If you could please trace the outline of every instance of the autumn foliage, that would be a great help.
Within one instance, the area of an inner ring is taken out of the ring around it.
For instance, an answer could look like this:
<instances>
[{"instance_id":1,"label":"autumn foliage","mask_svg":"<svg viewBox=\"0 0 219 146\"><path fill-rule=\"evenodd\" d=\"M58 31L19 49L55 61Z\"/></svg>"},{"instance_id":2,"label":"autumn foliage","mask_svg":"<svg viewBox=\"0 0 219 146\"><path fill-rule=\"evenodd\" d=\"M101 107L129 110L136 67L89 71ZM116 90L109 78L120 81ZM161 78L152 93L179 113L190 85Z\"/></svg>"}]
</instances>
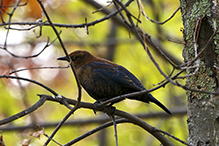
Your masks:
<instances>
[{"instance_id":1,"label":"autumn foliage","mask_svg":"<svg viewBox=\"0 0 219 146\"><path fill-rule=\"evenodd\" d=\"M1 0L0 3L1 21L3 16L4 19L4 16L10 13L14 7L15 6L17 5L17 7L24 6L22 5L27 5L27 7L25 7L26 12L27 10L26 16L27 18L31 17L32 18L39 19L41 16L42 11L37 1L38 0L22 0L18 5L17 0Z\"/></svg>"}]
</instances>

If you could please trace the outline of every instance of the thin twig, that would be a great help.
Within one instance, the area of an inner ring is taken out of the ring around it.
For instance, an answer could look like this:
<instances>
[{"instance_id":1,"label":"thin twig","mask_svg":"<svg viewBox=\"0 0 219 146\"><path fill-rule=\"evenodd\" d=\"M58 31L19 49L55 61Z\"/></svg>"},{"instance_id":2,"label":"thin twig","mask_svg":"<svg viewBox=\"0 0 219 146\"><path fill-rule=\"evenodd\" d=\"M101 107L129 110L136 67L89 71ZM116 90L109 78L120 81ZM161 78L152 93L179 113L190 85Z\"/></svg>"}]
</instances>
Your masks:
<instances>
[{"instance_id":1,"label":"thin twig","mask_svg":"<svg viewBox=\"0 0 219 146\"><path fill-rule=\"evenodd\" d=\"M125 11L130 23L131 23L132 28L131 28L136 35L139 40L141 43L145 51L146 51L150 58L153 63L161 74L170 82L175 85L177 84L163 72L156 61L153 57L149 50L149 49L146 44L146 41L143 40L145 39L140 36L136 27L134 24L133 20L132 20L130 12L128 11L121 1L117 0L115 0Z\"/></svg>"},{"instance_id":2,"label":"thin twig","mask_svg":"<svg viewBox=\"0 0 219 146\"><path fill-rule=\"evenodd\" d=\"M179 6L169 18L162 22L159 22L151 19L146 15L144 11L142 11L143 16L147 19L154 23L162 25L164 24L173 18L178 11L179 11L181 7Z\"/></svg>"},{"instance_id":3,"label":"thin twig","mask_svg":"<svg viewBox=\"0 0 219 146\"><path fill-rule=\"evenodd\" d=\"M33 26L26 28L14 28L10 26L10 27L7 26L3 28L8 29L20 31L28 31L33 29L39 26L43 26L47 24L46 23L49 21L43 21L45 22L36 21L38 22L34 22L30 23L32 22L26 22L30 24L28 25L33 25ZM21 24L22 22L19 24L16 25L23 25ZM11 22L11 25L15 25L17 24L12 24Z\"/></svg>"},{"instance_id":4,"label":"thin twig","mask_svg":"<svg viewBox=\"0 0 219 146\"><path fill-rule=\"evenodd\" d=\"M51 42L49 42L50 40L49 36L47 39L47 42L43 49L38 53L33 55L27 56L21 56L14 54L6 49L5 48L1 48L0 46L0 49L3 49L12 56L18 58L26 59L31 58L33 58L39 56L44 50L50 46L55 42L57 38L56 38ZM60 33L61 35L61 30Z\"/></svg>"},{"instance_id":5,"label":"thin twig","mask_svg":"<svg viewBox=\"0 0 219 146\"><path fill-rule=\"evenodd\" d=\"M76 79L76 81L78 89L78 101L77 103L71 110L64 118L59 124L50 136L48 140L46 141L44 145L48 145L51 140L55 135L64 123L78 108L81 101L81 88L79 80L79 78L73 65L71 62L72 62L71 58L70 58L66 49L58 32L50 18L43 5L41 0L37 0L39 4L43 11L43 12L49 23L56 35L63 50L65 54L68 59L69 61L70 59L70 65L73 73Z\"/></svg>"},{"instance_id":6,"label":"thin twig","mask_svg":"<svg viewBox=\"0 0 219 146\"><path fill-rule=\"evenodd\" d=\"M115 138L116 146L118 146L118 138L117 131L117 127L115 119L115 116L113 114L109 116L111 117L113 123L115 135L114 134Z\"/></svg>"},{"instance_id":7,"label":"thin twig","mask_svg":"<svg viewBox=\"0 0 219 146\"><path fill-rule=\"evenodd\" d=\"M10 71L9 74L10 75L14 73L21 72L22 71L29 70L42 69L56 69L65 68L69 68L70 67L70 63L68 66L60 66L54 67L50 66L49 68L49 66L47 67L43 66L45 67L36 67L28 68L24 68L16 70Z\"/></svg>"},{"instance_id":8,"label":"thin twig","mask_svg":"<svg viewBox=\"0 0 219 146\"><path fill-rule=\"evenodd\" d=\"M9 16L8 25L10 28L12 17L15 11L21 2L23 0L19 0L15 6L14 6L12 11ZM4 44L4 47L6 50L7 46L7 38L8 40L9 30L11 29L7 29L6 36Z\"/></svg>"},{"instance_id":9,"label":"thin twig","mask_svg":"<svg viewBox=\"0 0 219 146\"><path fill-rule=\"evenodd\" d=\"M63 145L56 141L57 140L51 139L51 141L53 141L55 143L60 146L64 146ZM43 135L48 138L50 137L46 134Z\"/></svg>"},{"instance_id":10,"label":"thin twig","mask_svg":"<svg viewBox=\"0 0 219 146\"><path fill-rule=\"evenodd\" d=\"M85 138L103 129L113 125L113 124L112 120L111 122L106 122L108 123L103 124L100 126L90 131L89 131L86 133L78 137L64 145L64 146L68 146L72 145ZM124 119L121 119L115 120L116 125L117 124L124 123L128 123L132 122L128 120L123 118Z\"/></svg>"},{"instance_id":11,"label":"thin twig","mask_svg":"<svg viewBox=\"0 0 219 146\"><path fill-rule=\"evenodd\" d=\"M9 79L7 78L14 79L15 79L27 81L35 84L40 86L41 87L45 89L51 93L55 96L58 96L58 92L57 94L55 91L41 83L37 81L26 78L13 76L3 75L1 76L0 77L0 78L4 78Z\"/></svg>"},{"instance_id":12,"label":"thin twig","mask_svg":"<svg viewBox=\"0 0 219 146\"><path fill-rule=\"evenodd\" d=\"M193 146L189 144L184 141L183 141L180 139L176 137L171 134L170 134L167 132L157 129L156 131L157 131L169 136L174 139L182 143L183 144L189 146Z\"/></svg>"},{"instance_id":13,"label":"thin twig","mask_svg":"<svg viewBox=\"0 0 219 146\"><path fill-rule=\"evenodd\" d=\"M145 120L146 119L167 119L174 118L180 116L180 117L185 116L186 116L187 112L187 111L186 107L181 107L183 108L178 107L174 109L171 109L172 116L166 116L166 113L162 112L139 113L133 114L136 116L140 118ZM110 121L110 119L107 115L106 117L99 116L97 117L92 118L86 119L88 118L75 119L67 121L63 126L76 126L80 125L81 126L91 124L102 124ZM12 126L14 125L2 126L0 127L0 131L8 132L13 131L21 131L29 129L35 129L36 125L34 124L28 124L30 125L20 126ZM42 122L37 124L41 126L41 127L48 128L55 127L60 123L58 122ZM93 105L94 104L90 103L81 102L80 106L81 108L92 109ZM66 101L70 104L74 105L76 102L76 100L66 98ZM61 101L58 101L50 96L46 96L46 97L48 101L59 102L61 103ZM114 118L117 119L121 119L118 117ZM87 106L88 105L90 106Z\"/></svg>"},{"instance_id":14,"label":"thin twig","mask_svg":"<svg viewBox=\"0 0 219 146\"><path fill-rule=\"evenodd\" d=\"M106 8L110 6L113 2L111 2L113 1L109 2L109 4L100 8L97 10L91 13L93 14L101 11Z\"/></svg>"},{"instance_id":15,"label":"thin twig","mask_svg":"<svg viewBox=\"0 0 219 146\"><path fill-rule=\"evenodd\" d=\"M18 113L14 115L9 117L2 120L0 120L0 125L3 125L11 122L22 117L27 115L32 112L36 110L44 104L47 99L46 96L42 96L38 102L37 102L32 106L26 109L21 112Z\"/></svg>"}]
</instances>

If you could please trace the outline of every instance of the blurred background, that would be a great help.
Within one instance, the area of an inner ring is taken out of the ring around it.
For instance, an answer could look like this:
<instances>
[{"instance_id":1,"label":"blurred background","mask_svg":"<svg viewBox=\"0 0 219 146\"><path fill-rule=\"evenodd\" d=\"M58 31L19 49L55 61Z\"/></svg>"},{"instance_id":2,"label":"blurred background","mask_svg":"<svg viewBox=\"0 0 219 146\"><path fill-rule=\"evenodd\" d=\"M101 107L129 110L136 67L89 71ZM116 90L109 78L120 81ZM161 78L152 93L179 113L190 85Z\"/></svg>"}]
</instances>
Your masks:
<instances>
[{"instance_id":1,"label":"blurred background","mask_svg":"<svg viewBox=\"0 0 219 146\"><path fill-rule=\"evenodd\" d=\"M58 31L62 31L60 35L65 46L69 53L76 50L86 50L97 56L105 58L125 67L137 77L147 89L155 88L159 83L165 79L156 68L139 42L134 35L130 33L128 29L111 19L96 24L88 27L89 34L87 34L85 28L75 28L75 25L85 23L85 17L88 23L102 18L106 16L102 11L93 13L98 10L93 3L85 0L45 0L44 3L46 10L53 23L64 25L65 24L72 25L72 27L57 26ZM57 40L44 50L41 54L36 57L25 59L18 56L27 56L34 55L43 50L49 38L50 42L56 39L56 35L50 26L37 27L31 28L35 25L28 25L39 21L42 15L42 11L37 1L38 0L22 1L20 7L18 5L11 18L7 13L12 13L17 0L1 0L0 49L0 76L5 75L14 70L33 67L43 67L68 66L67 62L56 61L56 59L64 55L62 48ZM20 145L20 141L24 139L31 139L31 145L43 145L47 138L43 135L39 139L31 138L30 133L33 133L36 129L26 127L29 125L45 125L45 131L49 136L55 128L54 125L61 121L69 111L65 106L52 102L47 102L34 112L11 123L0 127L6 145ZM149 124L157 128L165 131L187 142L188 132L186 122L186 112L166 117L164 112L154 104L147 104L127 99L119 103L115 104L116 108L132 114L142 115L142 118ZM0 105L0 120L11 116L31 106L39 100L38 94L51 94L38 86L28 82L11 79L0 79L0 95L1 100ZM141 22L137 25L150 36L152 40L180 62L183 62L182 53L183 45L175 42L183 42L181 31L183 27L180 10L172 19L163 25L153 23L144 17L140 17ZM66 69L39 69L20 71L12 75L33 79L53 89L59 94L69 98L76 99L78 94L77 86L74 77L70 68ZM61 128L54 138L57 141L64 144L77 137L100 125L103 121L97 119L104 118L109 119L105 114L98 112L96 116L92 110L84 109L78 109L67 122L74 122ZM141 128L129 123L124 123L117 126L118 133L119 145L134 146L156 146L160 144L155 138ZM184 90L167 83L165 87L156 90L151 93L169 109L173 112L179 110L186 111L186 96ZM180 5L179 1L165 0L141 0L145 12L148 17L159 22L163 22L173 14ZM77 146L85 145L88 146L95 146L99 145L110 146L115 145L114 131L112 126L75 144ZM160 55L153 48L149 46L153 56L163 71L168 75L172 72L173 67ZM133 1L127 9L137 18L139 14L137 2ZM83 90L82 93L82 100L91 103L96 102ZM148 113L161 113L162 116L156 116L145 118ZM104 6L109 4L104 0L94 1L95 2ZM115 7L112 5L105 8L109 11L116 11ZM181 144L169 138L176 146ZM185 83L184 79L178 82ZM57 145L52 142L49 145ZM42 21L46 21L45 16ZM40 33L43 33L37 38Z\"/></svg>"}]
</instances>

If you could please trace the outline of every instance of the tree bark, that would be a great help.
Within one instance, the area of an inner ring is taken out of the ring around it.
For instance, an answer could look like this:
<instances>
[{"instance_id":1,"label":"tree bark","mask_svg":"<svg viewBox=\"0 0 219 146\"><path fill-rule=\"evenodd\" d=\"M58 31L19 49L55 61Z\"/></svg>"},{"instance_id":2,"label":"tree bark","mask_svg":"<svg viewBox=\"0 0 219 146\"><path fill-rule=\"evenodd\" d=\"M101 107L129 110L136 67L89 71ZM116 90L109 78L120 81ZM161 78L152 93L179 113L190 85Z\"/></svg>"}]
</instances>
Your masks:
<instances>
[{"instance_id":1,"label":"tree bark","mask_svg":"<svg viewBox=\"0 0 219 146\"><path fill-rule=\"evenodd\" d=\"M182 17L184 28L184 32L183 30L185 44L183 52L184 61L188 62L195 58L200 51L204 48L206 48L203 52L198 58L191 66L199 66L199 67L187 69L187 79L186 84L189 88L198 90L202 91L215 92L218 90L218 84L217 71L216 67L218 63L217 59L218 55L218 43L219 37L216 35L212 41L209 40L214 34L218 26L218 19L215 11L218 9L218 3L213 4L213 0L199 0L201 1L193 0L180 0L181 6ZM217 95L203 93L199 92L195 92L191 90L186 91L187 96L187 100L188 110L187 114L188 118L187 120L189 133L188 142L190 145L199 146L214 146L219 145L219 96Z\"/></svg>"}]
</instances>

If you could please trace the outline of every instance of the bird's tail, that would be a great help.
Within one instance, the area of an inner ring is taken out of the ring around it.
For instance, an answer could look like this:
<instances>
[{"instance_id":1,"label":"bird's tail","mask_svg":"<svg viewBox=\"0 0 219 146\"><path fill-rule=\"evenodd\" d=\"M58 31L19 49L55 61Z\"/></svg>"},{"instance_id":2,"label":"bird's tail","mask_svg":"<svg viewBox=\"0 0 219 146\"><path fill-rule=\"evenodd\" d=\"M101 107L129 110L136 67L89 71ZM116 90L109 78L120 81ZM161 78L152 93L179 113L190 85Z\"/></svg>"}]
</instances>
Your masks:
<instances>
[{"instance_id":1,"label":"bird's tail","mask_svg":"<svg viewBox=\"0 0 219 146\"><path fill-rule=\"evenodd\" d=\"M170 111L160 102L156 99L149 93L147 94L147 98L149 101L154 103L164 110L166 112L171 115L172 115ZM148 102L148 101L147 100L147 102Z\"/></svg>"}]
</instances>

